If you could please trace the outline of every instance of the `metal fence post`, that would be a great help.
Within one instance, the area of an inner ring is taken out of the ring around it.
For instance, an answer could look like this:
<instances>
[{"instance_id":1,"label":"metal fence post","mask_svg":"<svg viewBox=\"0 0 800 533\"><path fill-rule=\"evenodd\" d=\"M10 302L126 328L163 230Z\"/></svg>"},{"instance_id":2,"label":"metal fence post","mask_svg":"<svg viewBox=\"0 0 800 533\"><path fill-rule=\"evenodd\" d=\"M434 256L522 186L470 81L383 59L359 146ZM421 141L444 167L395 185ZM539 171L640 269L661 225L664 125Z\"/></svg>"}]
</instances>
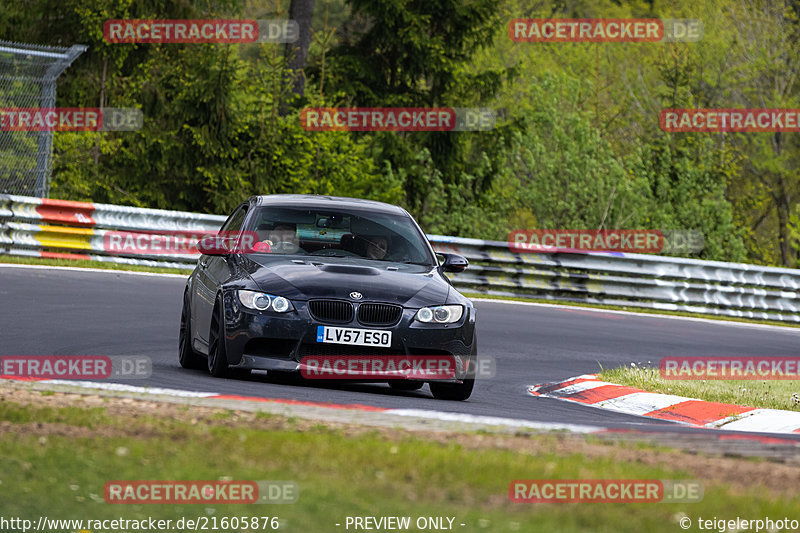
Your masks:
<instances>
[{"instance_id":1,"label":"metal fence post","mask_svg":"<svg viewBox=\"0 0 800 533\"><path fill-rule=\"evenodd\" d=\"M55 107L56 80L87 47L83 45L75 45L69 48L37 45L0 41L0 109L7 107ZM4 131L0 130L0 193L23 194L45 197L49 196L49 182L53 144L53 131Z\"/></svg>"}]
</instances>

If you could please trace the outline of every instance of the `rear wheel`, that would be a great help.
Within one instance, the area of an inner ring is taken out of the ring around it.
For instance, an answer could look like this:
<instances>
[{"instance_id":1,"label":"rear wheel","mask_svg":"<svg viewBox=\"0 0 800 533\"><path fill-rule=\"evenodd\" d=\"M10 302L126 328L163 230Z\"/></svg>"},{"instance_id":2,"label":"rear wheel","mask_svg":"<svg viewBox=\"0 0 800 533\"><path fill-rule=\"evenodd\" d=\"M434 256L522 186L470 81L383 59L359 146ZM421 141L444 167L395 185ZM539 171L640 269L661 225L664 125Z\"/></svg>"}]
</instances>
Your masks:
<instances>
[{"instance_id":1,"label":"rear wheel","mask_svg":"<svg viewBox=\"0 0 800 533\"><path fill-rule=\"evenodd\" d=\"M194 351L192 347L191 320L191 311L188 300L188 295L185 293L182 309L179 334L179 363L183 368L192 369L201 369L205 366L204 361L201 355Z\"/></svg>"},{"instance_id":2,"label":"rear wheel","mask_svg":"<svg viewBox=\"0 0 800 533\"><path fill-rule=\"evenodd\" d=\"M225 329L224 312L222 298L218 296L212 316L209 337L208 369L210 374L215 377L225 377L228 373L228 366L225 345Z\"/></svg>"}]
</instances>

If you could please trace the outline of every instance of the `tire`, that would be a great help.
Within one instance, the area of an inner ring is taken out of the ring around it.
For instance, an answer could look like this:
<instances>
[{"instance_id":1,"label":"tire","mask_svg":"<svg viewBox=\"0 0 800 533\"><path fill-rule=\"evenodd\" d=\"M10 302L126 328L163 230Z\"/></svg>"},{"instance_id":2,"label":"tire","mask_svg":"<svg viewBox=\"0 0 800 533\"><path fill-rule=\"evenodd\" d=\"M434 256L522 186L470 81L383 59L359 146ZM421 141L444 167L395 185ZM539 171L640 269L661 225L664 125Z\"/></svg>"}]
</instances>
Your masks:
<instances>
[{"instance_id":1,"label":"tire","mask_svg":"<svg viewBox=\"0 0 800 533\"><path fill-rule=\"evenodd\" d=\"M430 382L430 388L434 398L441 400L458 401L462 401L469 398L474 387L475 379L466 379L461 383L456 383Z\"/></svg>"},{"instance_id":2,"label":"tire","mask_svg":"<svg viewBox=\"0 0 800 533\"><path fill-rule=\"evenodd\" d=\"M188 300L187 294L184 294L179 334L179 362L182 367L188 369L203 369L205 366L204 358L193 349L191 345L191 311Z\"/></svg>"},{"instance_id":3,"label":"tire","mask_svg":"<svg viewBox=\"0 0 800 533\"><path fill-rule=\"evenodd\" d=\"M464 401L470 397L474 387L475 381L474 377L470 378L464 379L462 383L447 383L434 381L430 382L430 389L433 397L440 400L459 401ZM470 367L474 373L477 366L477 336L474 334L470 359ZM469 373L474 376L475 374L471 372Z\"/></svg>"},{"instance_id":4,"label":"tire","mask_svg":"<svg viewBox=\"0 0 800 533\"><path fill-rule=\"evenodd\" d=\"M390 387L393 389L403 391L412 391L420 389L425 383L421 381L409 380L393 380L388 382Z\"/></svg>"},{"instance_id":5,"label":"tire","mask_svg":"<svg viewBox=\"0 0 800 533\"><path fill-rule=\"evenodd\" d=\"M228 373L228 366L225 345L225 328L224 311L222 298L218 295L212 316L209 337L209 351L207 365L210 374L215 377L226 377Z\"/></svg>"}]
</instances>

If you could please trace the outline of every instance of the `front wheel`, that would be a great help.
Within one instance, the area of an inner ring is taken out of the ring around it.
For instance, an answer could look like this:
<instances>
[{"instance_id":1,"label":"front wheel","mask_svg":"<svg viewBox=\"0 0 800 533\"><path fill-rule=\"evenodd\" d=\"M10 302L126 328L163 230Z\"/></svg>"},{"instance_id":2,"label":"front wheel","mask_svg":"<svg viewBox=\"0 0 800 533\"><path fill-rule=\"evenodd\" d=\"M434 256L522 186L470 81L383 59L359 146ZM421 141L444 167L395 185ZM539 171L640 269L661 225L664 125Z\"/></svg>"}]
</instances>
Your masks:
<instances>
[{"instance_id":1,"label":"front wheel","mask_svg":"<svg viewBox=\"0 0 800 533\"><path fill-rule=\"evenodd\" d=\"M468 370L467 375L472 377L463 379L462 383L450 383L434 381L430 382L430 389L433 397L440 400L463 401L470 397L474 387L477 368L477 336L474 332L471 353L471 355L468 360Z\"/></svg>"},{"instance_id":2,"label":"front wheel","mask_svg":"<svg viewBox=\"0 0 800 533\"><path fill-rule=\"evenodd\" d=\"M228 373L228 366L225 345L225 324L223 303L222 298L218 296L212 316L209 337L208 369L210 374L215 377L225 377Z\"/></svg>"},{"instance_id":3,"label":"front wheel","mask_svg":"<svg viewBox=\"0 0 800 533\"><path fill-rule=\"evenodd\" d=\"M469 398L474 387L474 378L470 379L466 379L461 383L430 382L430 389L433 397L440 400L461 401Z\"/></svg>"}]
</instances>

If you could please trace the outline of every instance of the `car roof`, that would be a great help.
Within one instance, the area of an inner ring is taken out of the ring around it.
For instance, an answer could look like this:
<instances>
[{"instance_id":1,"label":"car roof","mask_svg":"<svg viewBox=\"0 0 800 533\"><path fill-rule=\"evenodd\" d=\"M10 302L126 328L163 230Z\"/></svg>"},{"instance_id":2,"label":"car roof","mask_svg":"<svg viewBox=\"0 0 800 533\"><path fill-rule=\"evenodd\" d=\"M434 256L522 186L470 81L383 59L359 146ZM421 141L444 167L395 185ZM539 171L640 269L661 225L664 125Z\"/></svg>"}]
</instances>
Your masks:
<instances>
[{"instance_id":1,"label":"car roof","mask_svg":"<svg viewBox=\"0 0 800 533\"><path fill-rule=\"evenodd\" d=\"M262 195L250 197L250 202L257 206L323 208L350 208L365 209L377 212L410 216L405 209L398 206L376 201L355 198L321 195L299 194L278 194L274 195Z\"/></svg>"}]
</instances>

